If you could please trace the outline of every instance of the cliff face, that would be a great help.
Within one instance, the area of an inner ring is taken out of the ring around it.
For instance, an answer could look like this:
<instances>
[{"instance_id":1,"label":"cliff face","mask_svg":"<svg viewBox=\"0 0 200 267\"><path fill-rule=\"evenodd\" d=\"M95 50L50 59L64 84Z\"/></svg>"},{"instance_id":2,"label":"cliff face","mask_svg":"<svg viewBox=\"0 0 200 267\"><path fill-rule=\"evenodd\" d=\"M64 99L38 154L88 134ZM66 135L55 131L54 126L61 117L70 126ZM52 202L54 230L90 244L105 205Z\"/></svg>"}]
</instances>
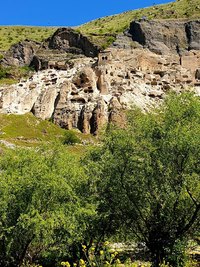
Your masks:
<instances>
[{"instance_id":1,"label":"cliff face","mask_svg":"<svg viewBox=\"0 0 200 267\"><path fill-rule=\"evenodd\" d=\"M63 65L72 58L84 56L91 57L97 57L100 48L94 44L86 37L81 34L70 28L60 28L55 32L51 38L47 39L44 43L40 43L32 41L27 40L14 45L6 52L4 57L0 63L5 66L13 65L18 67L31 65L37 70L49 68L51 66L59 68L59 65Z\"/></svg>"},{"instance_id":2,"label":"cliff face","mask_svg":"<svg viewBox=\"0 0 200 267\"><path fill-rule=\"evenodd\" d=\"M29 112L42 119L51 119L58 125L66 129L77 128L84 133L97 134L100 128L111 122L125 125L125 111L135 105L146 111L159 104L170 90L179 92L183 90L193 90L200 95L200 56L199 45L200 41L199 30L199 21L184 22L150 22L144 21L142 22L132 22L128 36L119 35L113 47L99 53L98 58L93 57L98 52L84 41L87 48L91 53L91 57L86 57L84 53L88 55L84 49L77 33L69 41L69 30L61 29L49 41L51 55L50 59L46 56L46 66L27 80L23 80L14 85L0 87L0 112L22 114ZM81 54L63 63L56 58L57 52L59 57L66 57L65 48L68 52L75 44L77 49L81 49ZM38 69L42 68L41 59L35 55L35 59L39 65ZM137 44L130 39L137 39Z\"/></svg>"},{"instance_id":3,"label":"cliff face","mask_svg":"<svg viewBox=\"0 0 200 267\"><path fill-rule=\"evenodd\" d=\"M26 41L20 42L14 45L6 52L4 57L2 61L1 59L1 64L5 66L17 66L21 67L27 65L27 66L30 65L34 55L41 44L33 41L27 40Z\"/></svg>"},{"instance_id":4,"label":"cliff face","mask_svg":"<svg viewBox=\"0 0 200 267\"><path fill-rule=\"evenodd\" d=\"M90 57L94 57L98 55L99 49L98 47L91 42L88 38L84 36L80 33L73 30L69 28L59 28L50 39L49 42L49 48L52 49L58 49L62 51L83 54L86 56Z\"/></svg>"},{"instance_id":5,"label":"cliff face","mask_svg":"<svg viewBox=\"0 0 200 267\"><path fill-rule=\"evenodd\" d=\"M171 20L163 21L150 21L144 20L142 21L134 21L130 24L130 28L129 32L134 40L141 44L142 46L147 48L156 53L162 54L173 53L178 53L180 54L186 51L194 49L196 50L200 50L200 20L186 22L182 21Z\"/></svg>"}]
</instances>

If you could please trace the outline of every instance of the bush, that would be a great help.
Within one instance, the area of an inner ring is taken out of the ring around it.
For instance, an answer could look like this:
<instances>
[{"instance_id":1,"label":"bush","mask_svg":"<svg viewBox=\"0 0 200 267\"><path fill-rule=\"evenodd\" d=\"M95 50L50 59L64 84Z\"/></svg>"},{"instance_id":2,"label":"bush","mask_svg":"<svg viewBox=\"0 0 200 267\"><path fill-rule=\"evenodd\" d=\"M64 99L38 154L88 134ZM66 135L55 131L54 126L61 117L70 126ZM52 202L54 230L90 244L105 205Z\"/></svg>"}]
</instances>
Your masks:
<instances>
[{"instance_id":1,"label":"bush","mask_svg":"<svg viewBox=\"0 0 200 267\"><path fill-rule=\"evenodd\" d=\"M68 130L68 131L65 132L62 142L64 145L73 145L77 143L81 143L80 139L79 139L73 131Z\"/></svg>"},{"instance_id":2,"label":"bush","mask_svg":"<svg viewBox=\"0 0 200 267\"><path fill-rule=\"evenodd\" d=\"M5 78L6 78L7 74L7 69L0 66L0 79Z\"/></svg>"}]
</instances>

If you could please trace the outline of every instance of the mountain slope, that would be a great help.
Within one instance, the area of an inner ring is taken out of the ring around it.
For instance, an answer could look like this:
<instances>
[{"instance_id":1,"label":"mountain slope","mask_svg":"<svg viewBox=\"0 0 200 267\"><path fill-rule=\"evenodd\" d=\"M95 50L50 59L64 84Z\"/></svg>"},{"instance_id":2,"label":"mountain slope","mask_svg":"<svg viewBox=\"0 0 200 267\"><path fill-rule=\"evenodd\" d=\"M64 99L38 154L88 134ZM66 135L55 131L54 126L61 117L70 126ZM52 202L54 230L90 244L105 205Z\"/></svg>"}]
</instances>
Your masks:
<instances>
[{"instance_id":1,"label":"mountain slope","mask_svg":"<svg viewBox=\"0 0 200 267\"><path fill-rule=\"evenodd\" d=\"M106 17L95 20L80 26L75 29L88 36L96 43L104 47L113 41L114 36L118 33L122 32L129 27L130 22L133 20L140 19L145 16L150 20L153 19L170 19L175 18L181 19L200 18L200 0L178 0L168 4L164 4L136 10L125 12L121 14ZM41 27L5 26L0 26L0 51L4 51L8 49L11 45L18 42L22 40L29 39L37 41L41 41L53 34L57 27Z\"/></svg>"},{"instance_id":2,"label":"mountain slope","mask_svg":"<svg viewBox=\"0 0 200 267\"><path fill-rule=\"evenodd\" d=\"M108 42L110 37L105 35L115 35L122 32L128 28L131 21L140 19L145 17L149 20L166 19L189 19L200 18L200 0L178 0L168 4L164 4L136 10L134 10L119 14L98 19L90 22L83 25L78 28L82 33L91 37L94 41L102 43L104 42Z\"/></svg>"}]
</instances>

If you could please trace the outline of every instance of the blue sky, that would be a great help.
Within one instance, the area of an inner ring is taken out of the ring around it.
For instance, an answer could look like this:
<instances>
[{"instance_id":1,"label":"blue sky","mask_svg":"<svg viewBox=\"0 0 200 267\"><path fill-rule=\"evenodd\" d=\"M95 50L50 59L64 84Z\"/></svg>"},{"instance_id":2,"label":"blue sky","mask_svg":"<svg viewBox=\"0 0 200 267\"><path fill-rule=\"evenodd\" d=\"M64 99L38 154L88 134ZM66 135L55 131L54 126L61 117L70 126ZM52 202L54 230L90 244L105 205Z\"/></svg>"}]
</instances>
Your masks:
<instances>
[{"instance_id":1,"label":"blue sky","mask_svg":"<svg viewBox=\"0 0 200 267\"><path fill-rule=\"evenodd\" d=\"M138 8L150 6L154 4L158 4L170 2L170 0L142 0L138 1L134 0L70 0L2 0L1 6L0 25L22 25L55 26L75 26L103 16L111 15Z\"/></svg>"}]
</instances>

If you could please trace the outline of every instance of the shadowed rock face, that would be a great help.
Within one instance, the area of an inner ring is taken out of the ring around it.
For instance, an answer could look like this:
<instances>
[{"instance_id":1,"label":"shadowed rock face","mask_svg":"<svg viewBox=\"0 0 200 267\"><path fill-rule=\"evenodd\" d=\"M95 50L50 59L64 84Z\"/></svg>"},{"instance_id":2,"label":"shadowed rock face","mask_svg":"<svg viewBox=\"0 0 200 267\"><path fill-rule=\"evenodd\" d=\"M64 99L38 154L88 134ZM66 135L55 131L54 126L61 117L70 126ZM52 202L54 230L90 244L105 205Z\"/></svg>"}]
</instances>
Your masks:
<instances>
[{"instance_id":1,"label":"shadowed rock face","mask_svg":"<svg viewBox=\"0 0 200 267\"><path fill-rule=\"evenodd\" d=\"M27 41L20 42L14 45L12 45L10 49L6 52L4 57L2 61L1 62L2 65L9 66L17 66L21 67L27 65L27 66L30 65L34 55L41 44L33 41L25 40Z\"/></svg>"},{"instance_id":2,"label":"shadowed rock face","mask_svg":"<svg viewBox=\"0 0 200 267\"><path fill-rule=\"evenodd\" d=\"M88 38L70 28L61 28L56 31L52 37L49 42L49 48L53 49L57 49L72 53L83 54L86 56L92 57L96 57L98 54L99 50L100 49L96 46L91 42L90 42Z\"/></svg>"},{"instance_id":3,"label":"shadowed rock face","mask_svg":"<svg viewBox=\"0 0 200 267\"><path fill-rule=\"evenodd\" d=\"M200 50L200 20L196 20L198 21L193 21L186 23L186 32L188 40L189 47L189 50Z\"/></svg>"},{"instance_id":4,"label":"shadowed rock face","mask_svg":"<svg viewBox=\"0 0 200 267\"><path fill-rule=\"evenodd\" d=\"M200 41L199 43L200 35L200 22L199 20L187 22L183 21L177 21L173 20L169 21L150 21L144 20L142 21L134 21L130 24L130 28L129 32L132 36L133 40L138 42L143 46L158 54L163 54L176 53L180 54L185 51L193 49L200 50Z\"/></svg>"}]
</instances>

